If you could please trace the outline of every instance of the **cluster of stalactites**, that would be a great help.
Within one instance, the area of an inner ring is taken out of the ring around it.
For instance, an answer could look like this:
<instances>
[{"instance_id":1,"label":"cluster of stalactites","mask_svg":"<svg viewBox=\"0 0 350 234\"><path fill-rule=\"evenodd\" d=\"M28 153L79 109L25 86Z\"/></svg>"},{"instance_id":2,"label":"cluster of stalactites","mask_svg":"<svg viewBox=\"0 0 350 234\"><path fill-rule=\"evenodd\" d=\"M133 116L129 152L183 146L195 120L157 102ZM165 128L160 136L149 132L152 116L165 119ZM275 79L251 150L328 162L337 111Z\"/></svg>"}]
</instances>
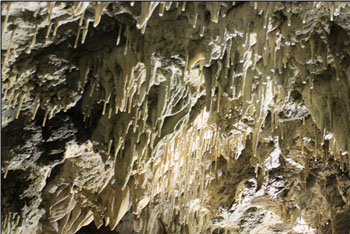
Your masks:
<instances>
[{"instance_id":1,"label":"cluster of stalactites","mask_svg":"<svg viewBox=\"0 0 350 234\"><path fill-rule=\"evenodd\" d=\"M225 76L232 75L229 80L234 79L235 72L229 72L230 68L235 66L237 48L243 49L239 59L243 64L243 75L241 83L241 90L236 90L231 81L230 86L236 97L243 97L244 102L264 104L262 97L265 93L263 85L256 94L252 94L252 86L255 76L261 77L260 85L266 83L266 77L273 78L272 86L280 82L282 72L289 64L288 58L291 54L291 47L294 43L292 32L288 29L293 23L293 9L290 4L284 3L288 21L278 29L273 26L273 16L277 3L267 3L253 2L252 6L257 14L263 15L262 30L253 31L252 22L244 22L243 45L237 45L238 40L227 30L221 30L221 50L218 56L217 53L200 51L191 58L187 56L184 71L190 70L199 62L201 72L204 66L210 66L213 60L221 60L225 57L220 69L215 72L219 74L223 68ZM81 43L84 43L88 31L89 23L93 21L93 26L97 27L103 13L110 3L106 2L97 3L91 2L77 2L66 12L79 21L74 47L76 47L81 33ZM8 98L9 106L17 109L16 117L18 118L23 103L29 96L34 87L27 85L16 87L15 82L21 78L16 75L10 78L4 75L2 79L7 81L3 84L4 98ZM159 7L159 15L164 16L164 9L169 11L173 3L176 8L181 7L181 11L186 11L186 2L181 3L177 2L143 2L141 6L141 14L135 26L145 33L147 22L151 17L157 7ZM43 126L46 124L46 120L51 118L61 110L66 110L74 105L64 100L57 103L51 103L39 95L35 95L35 106L33 110L33 120L41 104L45 111ZM320 3L303 3L301 15L304 23L310 6L318 8L324 7L329 10L331 22L335 16L339 14L340 8L344 7L347 3ZM56 2L49 2L47 6L46 20L47 28L46 39L51 35L55 36L60 25L59 20L53 20L51 16ZM206 2L206 8L210 13L212 22L218 23L220 16L224 18L226 16L222 3L216 3ZM318 52L314 49L322 50L323 46L321 42L317 47L313 38L305 38L310 44L312 61L314 62ZM3 9L6 16L2 26L2 30L5 34L11 8L10 1ZM12 40L16 29L12 29L7 51L3 63L5 64L11 52ZM125 29L126 41L124 55L131 46L130 29ZM264 119L264 109L255 105L256 119ZM280 92L279 102L283 103L284 97L280 87L272 87L273 96ZM33 48L35 44L38 30L38 24L33 30L33 36L29 48ZM88 7L95 7L95 17L90 19L85 13ZM205 78L207 90L214 90L218 82L212 82ZM122 27L120 25L116 44L119 46ZM104 110L109 101L110 93L107 89ZM301 74L305 73L305 69L295 63ZM245 105L243 116L246 110L252 111L251 105ZM211 102L212 98L211 92L207 92L208 101ZM195 9L195 19L198 19L198 5ZM224 91L219 88L218 99ZM195 20L192 23L195 28L199 22ZM81 74L83 77L86 69L82 68ZM261 59L265 68L258 64ZM323 63L327 63L326 59L323 55ZM122 109L125 103L119 103ZM83 79L82 86L86 85ZM261 125L261 120L256 124ZM140 85L138 82L138 93Z\"/></svg>"},{"instance_id":2,"label":"cluster of stalactites","mask_svg":"<svg viewBox=\"0 0 350 234\"><path fill-rule=\"evenodd\" d=\"M96 78L90 81L86 89L80 92L84 93L82 104L83 120L89 127L94 116L94 105L101 101L101 93L104 97L102 113L98 113L99 119L98 126L92 137L95 141L106 144L106 152L114 157L120 163L116 163L116 175L118 184L124 188L128 181L136 157L137 159L137 168L147 160L149 155L157 151L163 138L167 137L180 130L188 120L189 111L192 105L191 92L187 85L182 81L175 70L171 72L163 71L158 71L160 63L156 60L144 63L138 62L135 54L131 49L125 54L121 53L123 48L116 48L109 54L100 53L93 58L87 57L81 58L81 81L83 85L89 76ZM157 87L156 104L148 97L153 87ZM99 65L102 58L110 62ZM116 69L115 63L119 65Z\"/></svg>"},{"instance_id":3,"label":"cluster of stalactites","mask_svg":"<svg viewBox=\"0 0 350 234\"><path fill-rule=\"evenodd\" d=\"M198 116L191 127L186 127L173 139L169 142L163 145L157 155L149 165L149 170L142 168L134 175L131 191L133 212L136 216L135 218L134 229L147 233L157 232L160 225L157 220L160 219L166 230L176 233L180 231L181 227L188 227L189 233L211 233L216 227L211 221L216 214L207 205L208 187L212 182L221 180L223 172L218 169L218 159L223 156L228 161L239 157L242 150L245 146L248 137L254 137L254 133L252 127L245 131L237 131L229 137L224 137L213 123L208 119L209 113L204 110ZM178 216L178 224L172 221Z\"/></svg>"},{"instance_id":4,"label":"cluster of stalactites","mask_svg":"<svg viewBox=\"0 0 350 234\"><path fill-rule=\"evenodd\" d=\"M12 27L11 35L5 57L2 62L2 81L3 83L2 88L4 92L3 98L8 100L9 107L16 108L17 104L17 111L16 118L18 118L20 113L23 102L30 98L30 94L34 87L27 83L21 84L21 79L26 79L26 74L13 74L9 77L7 73L11 73L7 68L10 56L14 53L13 43L16 27ZM75 18L79 21L77 34L74 46L76 49L81 33L81 43L84 44L88 32L89 22L94 22L94 28L99 24L103 10L107 7L109 3L79 2L75 2L71 8L67 10L67 17L71 17ZM38 93L34 94L34 105L32 119L34 119L40 106L45 110L45 114L42 124L44 127L48 118L49 120L62 110L65 111L75 105L71 100L63 98L59 100L54 101ZM56 2L48 2L46 14L42 23L39 19L35 24L32 37L25 52L29 53L35 46L37 38L39 27L47 27L45 39L56 36L59 27L65 19L60 19L63 17L52 18L52 13L55 6ZM7 2L6 4L2 3L6 16L4 21L2 24L2 35L5 35L9 17L11 10L11 5L16 3ZM86 9L90 6L95 7L95 18L91 19L85 15ZM38 14L42 13L42 9L40 8L34 12L34 17L38 17ZM118 37L120 39L120 31Z\"/></svg>"},{"instance_id":5,"label":"cluster of stalactites","mask_svg":"<svg viewBox=\"0 0 350 234\"><path fill-rule=\"evenodd\" d=\"M134 176L135 180L133 184L135 193L140 191L144 191L143 196L139 196L133 200L133 207L136 217L134 225L134 230L141 230L146 233L153 233L159 226L157 219L150 218L147 214L153 214L160 218L165 225L166 230L170 230L175 233L180 231L174 222L175 216L179 215L179 224L188 227L190 233L197 233L204 232L210 228L210 212L205 204L205 191L207 187L214 178L218 179L216 172L216 163L221 151L221 138L218 132L214 126L208 126L208 117L204 111L197 118L192 127L183 129L175 138L162 146L158 154L150 165L150 171L142 170ZM214 165L211 164L215 161Z\"/></svg>"},{"instance_id":6,"label":"cluster of stalactites","mask_svg":"<svg viewBox=\"0 0 350 234\"><path fill-rule=\"evenodd\" d=\"M264 16L257 23L261 30L254 31L252 23L247 21L242 27L245 31L241 34L235 36L226 29L221 30L221 48L219 53L210 51L199 51L191 57L186 53L184 75L199 64L199 70L206 88L207 108L213 110L214 91L218 89L216 110L220 110L220 98L226 90L217 85L221 76L230 83L233 98L242 98L243 105L242 118L254 115L254 128L236 136L228 145L232 145L237 158L241 146L245 147L246 138L252 131L253 155L259 157L257 149L259 134L267 115L271 113L272 130L279 127L278 108L282 106L286 95L283 88L290 86L291 79L281 76L290 65L289 57L295 56L297 62L293 64L304 81L308 80L307 71L299 64L306 64L310 58L313 64L318 57L325 64L329 63L323 49L327 49L323 43L306 36L303 40L310 43L309 57L299 54L301 47L290 28L293 24L293 10L287 9L287 20L279 28L275 28L272 17L277 3L267 3L253 2L253 8L256 14ZM184 85L177 89L170 84L175 77L175 73L164 82L168 82L159 94L155 115L149 116L149 105L146 98L153 84L161 84L156 74L160 64L153 60L144 64L137 60L131 50L133 41L131 29L125 28L126 42L123 49L119 47L122 30L120 25L116 41L117 49L110 54L109 63L104 67L99 66L104 55L100 54L92 58L84 57L80 61L81 92L89 96L89 103L83 106L84 121L92 115L94 102L100 101L95 91L98 86L103 87L104 96L101 123L104 127L103 141L107 146L106 152L117 157L125 148L127 134L130 139L125 156L130 158L122 171L130 177L134 159L134 153L138 155L137 167L140 174L146 173L142 168L142 160L154 146L156 138L161 136L163 127L165 114L169 114L179 99L190 96ZM141 181L135 185L144 187L147 194L145 199L133 201L134 212L138 215L139 222L135 224L135 229L144 229L151 234L155 219L146 219L145 207L158 193L162 204L168 204L172 208L161 206L149 206L150 211L157 209L167 223L171 223L175 214L166 211L173 210L180 213L180 222L194 228L191 233L198 233L207 229L206 223L207 216L199 215L208 212L203 205L204 189L215 175L217 169L211 166L211 161L216 161L221 152L221 138L218 131L208 127L202 127L203 120L189 129L185 129L171 142L162 146L163 153L151 163L152 175L151 182L145 183ZM80 16L79 24L74 47L77 47L81 34L83 44L88 32L89 22L94 22L94 27L98 26L102 15L109 3L82 3L75 3L70 10L73 17ZM20 88L15 86L16 77L6 78L9 82L3 87L10 106L18 108L17 117L19 116L22 104L26 99L33 88L28 85ZM141 15L136 25L142 34L146 32L147 23L158 5L160 16L164 15L164 9L169 10L173 2L142 2L141 7ZM43 124L61 110L67 110L72 104L66 103L42 106L43 101L37 94L33 114L33 120L40 106L46 109ZM221 10L221 3L209 3L205 4L210 12L212 23L218 23ZM347 3L333 3L314 3L317 8L323 6L329 9L331 22L335 14ZM60 22L51 23L51 14L55 3L48 3L48 30L46 36L50 36L53 26L53 37L57 32ZM333 137L324 158L329 158L328 151L340 158L344 158ZM124 125L114 129L111 124L121 112L126 115ZM11 53L12 40L16 30L12 30L4 62L6 63ZM86 9L94 4L95 10L95 19L89 19L85 14ZM36 24L29 48L35 45L38 28ZM11 5L7 4L3 30L5 30ZM146 132L146 121L150 117L153 131ZM237 59L242 65L242 74L234 69ZM129 178L122 177L120 182L122 187L126 189ZM120 64L122 72L118 72L110 66L114 63ZM305 3L302 19L306 20L307 7L313 3ZM91 73L95 79L90 79L88 89L84 89ZM210 66L215 60L218 65L214 72ZM241 76L240 85L234 86L234 80ZM189 101L187 101L181 110L188 111ZM106 69L112 72L111 77L102 73ZM180 10L185 11L187 2L183 2ZM129 64L121 64L124 58ZM240 59L235 58L239 50ZM198 21L192 22L195 28ZM169 188L168 193L162 188ZM180 3L174 3L178 8ZM198 13L194 13L197 20ZM134 116L132 120L128 114ZM117 55L125 57L112 57ZM113 222L113 228L117 222Z\"/></svg>"},{"instance_id":7,"label":"cluster of stalactites","mask_svg":"<svg viewBox=\"0 0 350 234\"><path fill-rule=\"evenodd\" d=\"M284 91L277 84L285 86L289 79L280 80L282 72L289 66L288 58L291 54L291 46L294 46L296 41L288 28L292 26L293 12L291 6L285 3L287 18L287 22L278 29L274 28L272 18L277 3L267 3L253 2L253 7L256 13L263 16L262 30L254 32L250 23L245 21L242 45L237 45L238 40L228 33L226 29L222 30L221 41L222 48L219 55L200 51L191 58L186 57L185 73L199 63L201 76L204 66L210 66L212 60L218 60L218 67L214 81L210 78L212 74L203 73L207 92L206 94L210 108L213 97L212 91L217 87L217 81L222 69L226 79L233 80L236 72L229 72L230 68L235 66L237 47L245 51L239 60L243 65L243 74L239 90L230 84L235 97L242 97L245 104L243 108L243 115L255 113L256 127L253 146L256 146L259 131L267 114L267 110L273 111L273 125L278 125L277 114L270 107L271 98L266 100L267 89L265 84L269 82L272 98L277 95L280 103L284 101ZM118 90L114 108L112 103L107 110L107 104L115 101L111 97L111 88L110 84L104 85L105 95L103 114L107 112L109 119L114 111L131 111L131 100L136 91L140 95L141 85L141 78L138 74L137 82L133 82L133 67L123 74L124 86L124 92ZM101 3L81 2L75 4L68 10L69 14L79 19L78 30L74 47L76 47L81 33L82 37L81 42L84 43L90 21L94 21L93 26L97 27L104 11L109 3L105 2ZM29 97L34 87L27 85L16 87L15 83L19 79L16 75L7 79L5 74L2 78L8 81L3 84L4 98L7 98L10 107L17 108L16 118L18 119L22 105ZM164 10L170 10L173 2L146 2L141 4L141 15L135 26L145 32L147 23L157 6L159 6L159 15L164 16ZM51 118L61 110L66 110L73 104L61 102L52 104L47 100L41 100L40 95L36 95L33 110L33 120L41 104L46 109L42 125L45 126L47 119ZM308 9L311 5L317 8L324 7L329 10L330 20L339 13L341 7L345 7L346 3L324 3L320 2L311 4L303 3L302 10L302 17L305 24ZM327 64L327 56L323 49L325 45L321 42L316 46L314 38L303 38L310 43L310 50L311 61L315 63L315 58L322 57L323 64ZM59 21L52 22L51 14L55 6L55 1L47 4L47 28L46 39L51 35L55 36L60 23ZM212 22L218 23L219 16L225 17L220 3L211 3L207 2L206 7L210 13ZM83 88L85 85L88 66L89 61L83 61L80 70ZM10 1L4 8L5 19L2 26L2 32L4 33L8 22L11 6ZM124 55L126 55L128 50L131 46L130 30L128 27L125 32L126 40ZM3 63L6 63L10 53L15 29L12 29L7 51ZM89 6L95 7L95 18L91 19L84 15ZM29 48L34 47L38 30L38 24L33 30L33 36ZM259 88L254 94L252 86L256 77L260 77ZM303 77L306 72L298 62L294 63ZM218 91L218 111L223 91L219 86ZM119 28L116 44L119 45L122 27ZM299 62L307 63L306 59L294 54ZM93 93L96 82L93 82L89 91L91 97ZM109 152L113 141L107 137L108 151ZM186 1L181 4L181 11L186 11ZM195 19L199 16L195 7ZM86 114L89 118L91 107ZM158 65L155 65L153 75L156 71ZM116 149L121 148L120 144L115 146ZM192 26L196 27L196 19ZM307 81L307 76L301 78ZM180 7L178 1L175 6ZM339 68L339 63L334 65ZM221 61L225 55L225 61ZM233 77L228 77L229 73ZM148 92L143 92L143 96ZM134 123L134 127L139 126ZM256 149L253 154L256 155ZM141 119L145 120L146 116Z\"/></svg>"},{"instance_id":8,"label":"cluster of stalactites","mask_svg":"<svg viewBox=\"0 0 350 234\"><path fill-rule=\"evenodd\" d=\"M74 17L78 17L79 22L77 34L74 46L76 48L81 34L81 43L84 44L88 32L89 22L94 21L93 27L97 27L99 23L104 10L111 3L105 2L101 3L87 2L76 2L71 8L67 10L68 14ZM17 108L16 118L18 118L20 113L23 102L30 97L30 93L35 88L31 85L27 84L17 88L18 81L22 78L20 74L15 74L10 77L4 73L2 79L3 81L4 99L7 99L10 107ZM133 79L133 68L128 68L126 72L122 75L124 79L124 92L118 92L118 97L116 102L115 113L119 111L126 111L130 112L131 102L127 105L126 96L131 100L136 91L138 95L142 93L142 99L138 100L142 102L152 83L151 79L147 80L147 91L141 90L141 82L140 73L136 78L137 82L131 82ZM65 111L76 104L64 99L54 103L46 99L37 93L34 98L35 105L32 117L34 119L40 106L45 109L45 113L42 125L45 126L47 119L51 119L57 113L63 110ZM55 2L49 2L47 8L47 28L46 39L51 35L53 25L54 25L52 37L56 36L58 28L61 24L59 20L55 19L53 24L51 14L55 6ZM82 87L81 92L83 92L87 81L86 77L91 65L91 61L83 57L80 63L80 76L82 77L81 84ZM142 12L141 17L137 24L146 25L147 21L151 15L154 8L159 3L150 3L152 7L149 10L148 3L142 3ZM106 105L111 101L111 85L103 84L106 96L104 102L103 114L107 112L110 119L112 109L106 110ZM125 27L124 35L126 38L124 53L125 57L133 42L129 27ZM155 74L159 65L155 64L153 72L150 70L151 62L146 64L147 78L156 78ZM4 8L6 13L6 17L1 27L4 32L8 22L11 6L11 1ZM5 58L2 64L6 64L8 56L11 52L12 40L16 29L12 30L10 40ZM84 14L89 6L95 7L95 18L91 19ZM35 44L39 25L35 25L32 38L29 48L32 48ZM122 33L122 26L120 25L118 31L118 35L116 39L116 45L119 46ZM93 82L88 93L92 96L95 88L99 85L98 82ZM171 2L167 3L160 3L161 6L165 5L166 10L170 10ZM95 67L94 77L100 71ZM41 9L34 13L37 15ZM154 74L149 77L150 72ZM94 58L98 60L102 58ZM3 72L6 71L4 67ZM113 73L114 76L118 76ZM83 27L84 20L85 23Z\"/></svg>"},{"instance_id":9,"label":"cluster of stalactites","mask_svg":"<svg viewBox=\"0 0 350 234\"><path fill-rule=\"evenodd\" d=\"M15 213L3 211L2 222L1 228L2 232L8 234L13 233L14 229L15 231L18 226L21 226L24 219L17 213Z\"/></svg>"},{"instance_id":10,"label":"cluster of stalactites","mask_svg":"<svg viewBox=\"0 0 350 234\"><path fill-rule=\"evenodd\" d=\"M189 233L197 233L210 230L211 226L210 219L212 215L205 203L206 189L213 179L220 180L221 174L217 172L217 161L223 150L231 151L235 149L223 140L214 125L208 125L208 114L204 110L196 119L192 127L183 129L171 140L161 146L156 157L152 159L150 163L141 165L134 173L132 183L128 183L123 190L120 186L108 184L109 179L101 175L105 173L112 175L109 171L104 171L99 164L100 159L98 154L88 155L90 161L95 163L89 163L91 170L97 170L97 174L93 179L102 179L102 183L97 182L92 185L85 183L93 188L99 185L95 194L103 202L96 207L86 207L81 203L75 190L84 187L84 179L74 179L79 180L70 185L66 183L58 184L53 180L47 188L45 192L54 193L54 197L50 200L48 216L51 223L58 223L59 232L64 231L74 232L83 226L94 220L96 227L100 229L101 225L110 226L111 230L115 229L121 219L131 207L135 216L134 225L134 230L141 230L147 233L154 233L160 226L157 217L159 217L165 225L167 230L171 230L175 233L179 231L177 225L172 222L178 214L180 225L189 227ZM78 166L84 166L83 156L73 155L66 158L67 160ZM68 162L62 173L67 176L72 167Z\"/></svg>"}]
</instances>

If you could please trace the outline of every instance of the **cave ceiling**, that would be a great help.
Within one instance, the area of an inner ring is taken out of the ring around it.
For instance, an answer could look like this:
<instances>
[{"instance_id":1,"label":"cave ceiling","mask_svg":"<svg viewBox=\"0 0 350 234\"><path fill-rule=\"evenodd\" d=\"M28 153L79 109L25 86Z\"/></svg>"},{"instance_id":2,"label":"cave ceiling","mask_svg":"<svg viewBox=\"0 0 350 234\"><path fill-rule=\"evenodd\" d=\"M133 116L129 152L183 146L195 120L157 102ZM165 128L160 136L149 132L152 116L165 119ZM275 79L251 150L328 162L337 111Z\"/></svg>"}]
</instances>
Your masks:
<instances>
[{"instance_id":1,"label":"cave ceiling","mask_svg":"<svg viewBox=\"0 0 350 234\"><path fill-rule=\"evenodd\" d=\"M350 4L346 2L61 2L3 2L1 6L2 33L1 53L1 108L2 117L1 142L1 233L70 233L148 233L183 233L187 234L208 233L294 234L299 233L350 234Z\"/></svg>"}]
</instances>

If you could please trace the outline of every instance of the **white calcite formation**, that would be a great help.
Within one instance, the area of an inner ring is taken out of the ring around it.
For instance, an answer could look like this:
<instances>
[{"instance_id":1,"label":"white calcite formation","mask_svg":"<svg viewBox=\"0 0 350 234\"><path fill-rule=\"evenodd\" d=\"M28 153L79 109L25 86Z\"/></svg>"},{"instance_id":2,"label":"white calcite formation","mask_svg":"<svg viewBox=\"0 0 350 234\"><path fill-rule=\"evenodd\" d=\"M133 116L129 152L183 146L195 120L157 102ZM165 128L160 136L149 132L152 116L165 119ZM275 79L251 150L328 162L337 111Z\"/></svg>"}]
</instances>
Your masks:
<instances>
[{"instance_id":1,"label":"white calcite formation","mask_svg":"<svg viewBox=\"0 0 350 234\"><path fill-rule=\"evenodd\" d=\"M2 176L2 233L85 233L109 230L114 233L348 233L350 228L350 4L346 2L2 2Z\"/></svg>"}]
</instances>

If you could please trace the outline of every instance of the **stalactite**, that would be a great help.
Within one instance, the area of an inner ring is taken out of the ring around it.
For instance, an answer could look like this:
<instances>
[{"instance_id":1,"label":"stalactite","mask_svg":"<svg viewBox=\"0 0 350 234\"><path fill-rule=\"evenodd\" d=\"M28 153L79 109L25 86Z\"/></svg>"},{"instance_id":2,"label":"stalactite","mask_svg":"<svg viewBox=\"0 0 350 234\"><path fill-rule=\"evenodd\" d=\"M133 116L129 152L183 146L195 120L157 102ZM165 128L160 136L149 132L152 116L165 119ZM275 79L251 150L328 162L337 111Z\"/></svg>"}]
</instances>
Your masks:
<instances>
[{"instance_id":1,"label":"stalactite","mask_svg":"<svg viewBox=\"0 0 350 234\"><path fill-rule=\"evenodd\" d=\"M206 5L207 8L210 12L211 17L211 21L215 23L218 23L218 19L220 11L221 6L219 5L222 3L216 2L207 2Z\"/></svg>"},{"instance_id":2,"label":"stalactite","mask_svg":"<svg viewBox=\"0 0 350 234\"><path fill-rule=\"evenodd\" d=\"M200 33L200 36L201 38L204 37L205 30L205 26L203 24L202 29Z\"/></svg>"},{"instance_id":3,"label":"stalactite","mask_svg":"<svg viewBox=\"0 0 350 234\"><path fill-rule=\"evenodd\" d=\"M315 63L315 42L313 37L311 37L309 41L310 44L311 54L312 63Z\"/></svg>"},{"instance_id":4,"label":"stalactite","mask_svg":"<svg viewBox=\"0 0 350 234\"><path fill-rule=\"evenodd\" d=\"M20 113L24 98L25 98L26 93L22 93L20 96L20 99L17 112L16 115L16 119L18 119Z\"/></svg>"},{"instance_id":5,"label":"stalactite","mask_svg":"<svg viewBox=\"0 0 350 234\"><path fill-rule=\"evenodd\" d=\"M85 42L88 31L89 23L90 22L88 18L86 18L85 21L85 23L82 34L82 38L81 43L84 44Z\"/></svg>"},{"instance_id":6,"label":"stalactite","mask_svg":"<svg viewBox=\"0 0 350 234\"><path fill-rule=\"evenodd\" d=\"M144 29L140 32L144 33L147 25L147 22L151 16L154 10L157 6L160 3L158 2L141 2L141 15L138 21L137 22L136 27L139 29Z\"/></svg>"},{"instance_id":7,"label":"stalactite","mask_svg":"<svg viewBox=\"0 0 350 234\"><path fill-rule=\"evenodd\" d=\"M52 109L51 107L50 114L49 112L48 118L49 120L52 119L55 113L55 111L57 107L55 104Z\"/></svg>"},{"instance_id":8,"label":"stalactite","mask_svg":"<svg viewBox=\"0 0 350 234\"><path fill-rule=\"evenodd\" d=\"M49 109L46 109L42 124L42 127L45 127L47 118L48 117Z\"/></svg>"},{"instance_id":9,"label":"stalactite","mask_svg":"<svg viewBox=\"0 0 350 234\"><path fill-rule=\"evenodd\" d=\"M221 96L222 95L220 85L218 88L217 102L217 106L216 110L217 108L217 113L221 112L220 111Z\"/></svg>"},{"instance_id":10,"label":"stalactite","mask_svg":"<svg viewBox=\"0 0 350 234\"><path fill-rule=\"evenodd\" d=\"M112 106L114 105L110 104L108 110L108 119L111 119L112 113Z\"/></svg>"},{"instance_id":11,"label":"stalactite","mask_svg":"<svg viewBox=\"0 0 350 234\"><path fill-rule=\"evenodd\" d=\"M51 30L53 24L50 22L48 26L47 32L45 36L45 39L48 39L50 34Z\"/></svg>"},{"instance_id":12,"label":"stalactite","mask_svg":"<svg viewBox=\"0 0 350 234\"><path fill-rule=\"evenodd\" d=\"M5 170L3 178L6 179L7 177L8 172L10 164L8 165L7 165Z\"/></svg>"},{"instance_id":13,"label":"stalactite","mask_svg":"<svg viewBox=\"0 0 350 234\"><path fill-rule=\"evenodd\" d=\"M85 11L90 4L92 2L79 2L77 6L75 7L73 11L73 15L75 16L79 15L83 13L83 15Z\"/></svg>"},{"instance_id":14,"label":"stalactite","mask_svg":"<svg viewBox=\"0 0 350 234\"><path fill-rule=\"evenodd\" d=\"M93 26L96 27L97 27L100 22L102 14L104 10L109 4L108 2L98 2L96 3L95 12L95 17Z\"/></svg>"},{"instance_id":15,"label":"stalactite","mask_svg":"<svg viewBox=\"0 0 350 234\"><path fill-rule=\"evenodd\" d=\"M330 21L333 21L334 17L334 9L335 3L333 2L327 4L331 6L329 6L330 17Z\"/></svg>"},{"instance_id":16,"label":"stalactite","mask_svg":"<svg viewBox=\"0 0 350 234\"><path fill-rule=\"evenodd\" d=\"M127 54L129 41L130 41L130 28L131 27L127 26L125 32L126 41L124 47L124 56L128 55Z\"/></svg>"},{"instance_id":17,"label":"stalactite","mask_svg":"<svg viewBox=\"0 0 350 234\"><path fill-rule=\"evenodd\" d=\"M53 37L55 37L57 33L58 29L60 25L60 23L61 22L57 21L56 20L55 25L53 32Z\"/></svg>"},{"instance_id":18,"label":"stalactite","mask_svg":"<svg viewBox=\"0 0 350 234\"><path fill-rule=\"evenodd\" d=\"M12 108L16 108L15 107L17 103L17 100L20 94L20 91L18 91L14 93L13 103L12 104Z\"/></svg>"},{"instance_id":19,"label":"stalactite","mask_svg":"<svg viewBox=\"0 0 350 234\"><path fill-rule=\"evenodd\" d=\"M166 1L165 4L165 8L167 11L170 10L171 4L172 6L172 1Z\"/></svg>"},{"instance_id":20,"label":"stalactite","mask_svg":"<svg viewBox=\"0 0 350 234\"><path fill-rule=\"evenodd\" d=\"M38 25L36 22L35 27L33 37L31 42L29 46L29 48L32 48L35 44L38 31Z\"/></svg>"},{"instance_id":21,"label":"stalactite","mask_svg":"<svg viewBox=\"0 0 350 234\"><path fill-rule=\"evenodd\" d=\"M11 2L7 2L7 9L5 18L2 24L2 30L1 34L3 37L6 28L9 16L11 6Z\"/></svg>"},{"instance_id":22,"label":"stalactite","mask_svg":"<svg viewBox=\"0 0 350 234\"><path fill-rule=\"evenodd\" d=\"M116 43L116 46L118 46L120 42L121 35L122 25L120 24L119 26L118 35Z\"/></svg>"},{"instance_id":23,"label":"stalactite","mask_svg":"<svg viewBox=\"0 0 350 234\"><path fill-rule=\"evenodd\" d=\"M14 35L15 33L15 29L14 29L11 34L10 39L6 53L4 60L4 64L6 63L9 57L10 52L13 40Z\"/></svg>"},{"instance_id":24,"label":"stalactite","mask_svg":"<svg viewBox=\"0 0 350 234\"><path fill-rule=\"evenodd\" d=\"M166 2L160 2L159 5L160 3L159 10L159 16L163 16L164 15L165 3Z\"/></svg>"},{"instance_id":25,"label":"stalactite","mask_svg":"<svg viewBox=\"0 0 350 234\"><path fill-rule=\"evenodd\" d=\"M47 17L49 26L51 23L51 16L53 8L56 2L49 2L48 4Z\"/></svg>"},{"instance_id":26,"label":"stalactite","mask_svg":"<svg viewBox=\"0 0 350 234\"><path fill-rule=\"evenodd\" d=\"M85 14L85 10L84 10L81 15L79 22L79 27L81 27L82 26Z\"/></svg>"},{"instance_id":27,"label":"stalactite","mask_svg":"<svg viewBox=\"0 0 350 234\"><path fill-rule=\"evenodd\" d=\"M186 2L185 0L182 4L182 9L181 7L182 12L184 12L186 8Z\"/></svg>"},{"instance_id":28,"label":"stalactite","mask_svg":"<svg viewBox=\"0 0 350 234\"><path fill-rule=\"evenodd\" d=\"M113 144L113 139L110 139L108 146L107 153L108 154L110 154L111 150L112 142Z\"/></svg>"},{"instance_id":29,"label":"stalactite","mask_svg":"<svg viewBox=\"0 0 350 234\"><path fill-rule=\"evenodd\" d=\"M78 29L76 35L75 43L74 44L74 48L76 48L78 43L81 29L81 27L79 24Z\"/></svg>"}]
</instances>

